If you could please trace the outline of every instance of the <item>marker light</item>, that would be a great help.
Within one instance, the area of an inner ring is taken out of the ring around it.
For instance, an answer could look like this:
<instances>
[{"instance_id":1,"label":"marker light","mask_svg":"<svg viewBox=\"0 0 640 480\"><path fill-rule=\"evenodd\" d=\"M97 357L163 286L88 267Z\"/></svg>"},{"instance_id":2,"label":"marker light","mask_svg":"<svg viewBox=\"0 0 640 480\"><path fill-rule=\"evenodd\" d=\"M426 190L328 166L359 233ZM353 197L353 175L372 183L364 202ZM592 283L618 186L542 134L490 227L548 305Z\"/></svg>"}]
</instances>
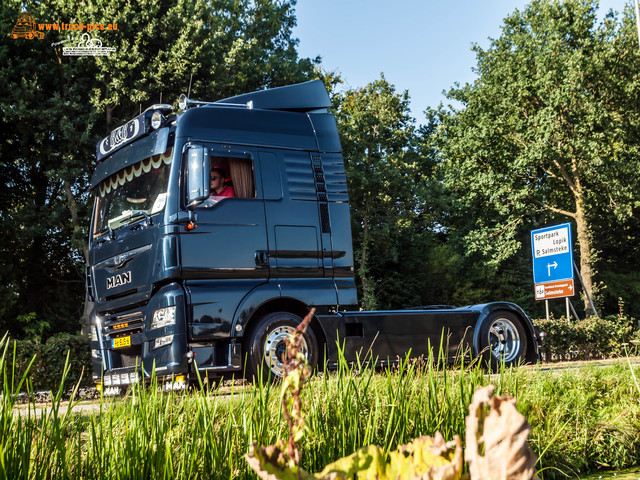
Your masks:
<instances>
[{"instance_id":1,"label":"marker light","mask_svg":"<svg viewBox=\"0 0 640 480\"><path fill-rule=\"evenodd\" d=\"M186 110L187 106L187 98L185 94L181 94L179 98L179 108L182 110Z\"/></svg>"},{"instance_id":2,"label":"marker light","mask_svg":"<svg viewBox=\"0 0 640 480\"><path fill-rule=\"evenodd\" d=\"M164 120L164 117L160 111L157 110L153 112L151 119L151 125L153 129L158 129L162 124Z\"/></svg>"}]
</instances>

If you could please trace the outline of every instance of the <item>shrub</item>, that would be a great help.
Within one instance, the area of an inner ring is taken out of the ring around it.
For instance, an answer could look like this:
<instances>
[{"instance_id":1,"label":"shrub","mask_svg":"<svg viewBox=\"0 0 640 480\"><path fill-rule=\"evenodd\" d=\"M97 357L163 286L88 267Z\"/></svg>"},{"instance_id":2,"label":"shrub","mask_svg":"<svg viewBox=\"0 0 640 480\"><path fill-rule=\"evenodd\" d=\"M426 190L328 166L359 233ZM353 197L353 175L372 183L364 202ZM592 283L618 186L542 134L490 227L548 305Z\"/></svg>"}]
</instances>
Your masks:
<instances>
[{"instance_id":1,"label":"shrub","mask_svg":"<svg viewBox=\"0 0 640 480\"><path fill-rule=\"evenodd\" d=\"M15 340L15 365L10 365L14 350L12 341L7 354L9 362L9 373L12 367L16 369L16 378L21 378L34 357L35 359L29 373L34 390L39 391L58 390L68 352L71 360L69 373L67 377L66 387L70 389L82 379L82 386L91 385L91 362L89 340L80 335L59 334L48 339L45 343L29 340Z\"/></svg>"},{"instance_id":2,"label":"shrub","mask_svg":"<svg viewBox=\"0 0 640 480\"><path fill-rule=\"evenodd\" d=\"M611 316L601 319L593 317L578 321L567 322L566 317L534 320L537 326L547 334L543 343L543 361L582 360L615 357L629 352L636 353L637 347L631 341L640 337L635 319L620 314Z\"/></svg>"}]
</instances>

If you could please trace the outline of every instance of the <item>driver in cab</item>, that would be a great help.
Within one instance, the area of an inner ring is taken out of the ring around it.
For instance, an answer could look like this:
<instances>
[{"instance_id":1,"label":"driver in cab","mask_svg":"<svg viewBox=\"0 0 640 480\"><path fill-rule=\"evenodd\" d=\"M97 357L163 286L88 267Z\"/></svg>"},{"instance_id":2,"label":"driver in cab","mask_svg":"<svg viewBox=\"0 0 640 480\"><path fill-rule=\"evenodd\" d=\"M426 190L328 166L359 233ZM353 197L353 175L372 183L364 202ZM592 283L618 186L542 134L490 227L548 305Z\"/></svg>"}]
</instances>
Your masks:
<instances>
[{"instance_id":1,"label":"driver in cab","mask_svg":"<svg viewBox=\"0 0 640 480\"><path fill-rule=\"evenodd\" d=\"M226 173L221 167L214 167L212 170L210 180L210 196L204 203L204 207L210 207L222 199L221 197L235 197L235 192L233 186L225 183Z\"/></svg>"}]
</instances>

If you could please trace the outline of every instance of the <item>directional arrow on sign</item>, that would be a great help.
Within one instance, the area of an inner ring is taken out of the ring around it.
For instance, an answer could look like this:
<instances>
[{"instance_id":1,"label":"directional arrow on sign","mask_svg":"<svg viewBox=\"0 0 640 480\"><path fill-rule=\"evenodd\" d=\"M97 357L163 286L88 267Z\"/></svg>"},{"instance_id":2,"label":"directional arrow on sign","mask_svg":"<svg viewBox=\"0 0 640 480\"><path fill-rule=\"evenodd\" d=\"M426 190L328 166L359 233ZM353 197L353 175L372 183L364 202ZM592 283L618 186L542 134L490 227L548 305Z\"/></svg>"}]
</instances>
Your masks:
<instances>
[{"instance_id":1,"label":"directional arrow on sign","mask_svg":"<svg viewBox=\"0 0 640 480\"><path fill-rule=\"evenodd\" d=\"M547 265L548 269L548 275L551 276L551 271L550 273L551 268L556 269L558 265L556 261L555 260L553 264L549 264Z\"/></svg>"}]
</instances>

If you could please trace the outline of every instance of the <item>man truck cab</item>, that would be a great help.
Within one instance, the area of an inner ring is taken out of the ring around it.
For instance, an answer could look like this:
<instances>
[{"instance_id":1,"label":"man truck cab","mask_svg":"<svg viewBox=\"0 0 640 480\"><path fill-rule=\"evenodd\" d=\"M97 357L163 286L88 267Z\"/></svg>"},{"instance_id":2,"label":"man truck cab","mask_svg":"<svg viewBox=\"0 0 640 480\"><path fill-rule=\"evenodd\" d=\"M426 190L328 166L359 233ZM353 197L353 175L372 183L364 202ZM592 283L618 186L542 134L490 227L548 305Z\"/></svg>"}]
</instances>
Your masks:
<instances>
[{"instance_id":1,"label":"man truck cab","mask_svg":"<svg viewBox=\"0 0 640 480\"><path fill-rule=\"evenodd\" d=\"M428 345L438 345L444 332L450 354L466 347L473 355L485 354L510 363L537 358L538 339L529 317L516 305L504 302L462 307L424 307L408 310L377 312L357 311L347 185L340 143L327 92L320 80L246 94L215 102L198 102L181 97L181 112L175 113L170 105L154 105L100 141L97 148L98 165L90 183L95 199L91 225L87 282L94 381L115 388L150 377L153 368L158 377L188 379L199 373L216 377L226 373L282 375L283 341L313 306L317 312L305 336L305 348L311 366L337 362L337 342L344 345L348 360L365 351L383 361L410 353L414 356L428 353ZM235 197L210 196L210 176L215 167L223 168L235 192Z\"/></svg>"}]
</instances>

